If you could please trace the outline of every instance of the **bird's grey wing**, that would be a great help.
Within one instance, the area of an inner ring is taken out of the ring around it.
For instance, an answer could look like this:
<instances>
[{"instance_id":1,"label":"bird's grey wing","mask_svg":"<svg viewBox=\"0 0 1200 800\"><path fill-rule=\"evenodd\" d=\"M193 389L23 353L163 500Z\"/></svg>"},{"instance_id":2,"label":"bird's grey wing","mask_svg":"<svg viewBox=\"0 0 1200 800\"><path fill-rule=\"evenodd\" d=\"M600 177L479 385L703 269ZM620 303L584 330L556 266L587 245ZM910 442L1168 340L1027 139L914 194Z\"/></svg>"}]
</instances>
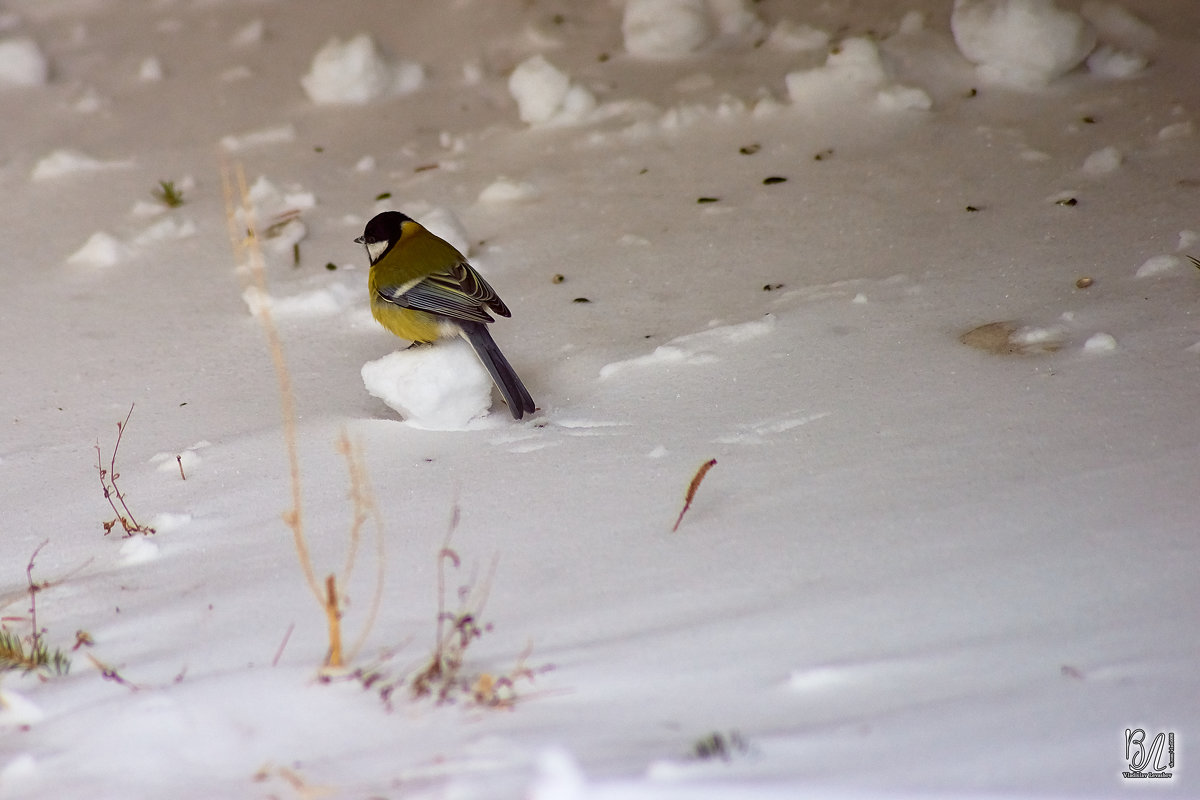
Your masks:
<instances>
[{"instance_id":1,"label":"bird's grey wing","mask_svg":"<svg viewBox=\"0 0 1200 800\"><path fill-rule=\"evenodd\" d=\"M460 291L468 295L486 309L488 308L503 317L510 317L511 313L490 284L473 268L465 262L458 262L451 268L450 275Z\"/></svg>"},{"instance_id":2,"label":"bird's grey wing","mask_svg":"<svg viewBox=\"0 0 1200 800\"><path fill-rule=\"evenodd\" d=\"M455 319L491 323L494 319L475 296L465 293L460 283L452 273L440 273L426 277L404 291L398 291L394 288L380 288L378 294L383 300L405 308L441 315Z\"/></svg>"}]
</instances>

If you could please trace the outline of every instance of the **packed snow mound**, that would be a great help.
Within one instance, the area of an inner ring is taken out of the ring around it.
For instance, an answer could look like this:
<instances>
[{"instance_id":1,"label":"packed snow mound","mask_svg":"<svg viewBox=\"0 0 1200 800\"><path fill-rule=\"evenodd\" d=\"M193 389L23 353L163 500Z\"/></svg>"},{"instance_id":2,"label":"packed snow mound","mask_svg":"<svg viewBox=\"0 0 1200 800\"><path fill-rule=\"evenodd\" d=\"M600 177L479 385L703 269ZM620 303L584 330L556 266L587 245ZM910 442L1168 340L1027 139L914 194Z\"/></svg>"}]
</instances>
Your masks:
<instances>
[{"instance_id":1,"label":"packed snow mound","mask_svg":"<svg viewBox=\"0 0 1200 800\"><path fill-rule=\"evenodd\" d=\"M487 414L492 402L492 380L468 343L462 339L448 339L395 352L363 365L361 375L367 391L401 415L409 425L422 429L448 431L470 429Z\"/></svg>"},{"instance_id":2,"label":"packed snow mound","mask_svg":"<svg viewBox=\"0 0 1200 800\"><path fill-rule=\"evenodd\" d=\"M31 175L32 181L41 181L55 179L74 174L132 167L133 161L102 161L75 150L67 149L59 149L42 158L36 163Z\"/></svg>"},{"instance_id":3,"label":"packed snow mound","mask_svg":"<svg viewBox=\"0 0 1200 800\"><path fill-rule=\"evenodd\" d=\"M1137 52L1118 50L1109 45L1099 45L1086 60L1089 71L1101 78L1123 79L1135 76L1142 72L1149 64L1149 58Z\"/></svg>"},{"instance_id":4,"label":"packed snow mound","mask_svg":"<svg viewBox=\"0 0 1200 800\"><path fill-rule=\"evenodd\" d=\"M302 86L311 101L319 105L330 104L361 105L382 97L409 94L420 88L425 79L423 66L414 62L404 60L392 65L379 52L372 38L364 32L344 43L336 37L329 40L314 57L310 70L301 80Z\"/></svg>"},{"instance_id":5,"label":"packed snow mound","mask_svg":"<svg viewBox=\"0 0 1200 800\"><path fill-rule=\"evenodd\" d=\"M1120 150L1114 146L1107 146L1088 155L1081 168L1082 172L1089 177L1097 177L1114 172L1120 167L1123 161L1123 156Z\"/></svg>"},{"instance_id":6,"label":"packed snow mound","mask_svg":"<svg viewBox=\"0 0 1200 800\"><path fill-rule=\"evenodd\" d=\"M874 98L877 107L886 110L899 110L908 109L927 110L933 105L930 96L922 89L899 85L891 81L876 44L867 38L855 37L844 40L829 55L824 66L786 74L785 82L791 102L798 105L829 103L840 104L853 97Z\"/></svg>"},{"instance_id":7,"label":"packed snow mound","mask_svg":"<svg viewBox=\"0 0 1200 800\"><path fill-rule=\"evenodd\" d=\"M16 86L35 86L45 84L49 76L49 62L35 41L27 36L0 41L0 87L5 85Z\"/></svg>"},{"instance_id":8,"label":"packed snow mound","mask_svg":"<svg viewBox=\"0 0 1200 800\"><path fill-rule=\"evenodd\" d=\"M540 192L536 185L529 181L517 181L502 176L481 190L478 200L482 203L492 205L498 205L532 201L540 197Z\"/></svg>"},{"instance_id":9,"label":"packed snow mound","mask_svg":"<svg viewBox=\"0 0 1200 800\"><path fill-rule=\"evenodd\" d=\"M107 267L112 266L129 257L131 253L130 249L114 236L99 230L91 235L85 244L67 258L68 263L89 267Z\"/></svg>"},{"instance_id":10,"label":"packed snow mound","mask_svg":"<svg viewBox=\"0 0 1200 800\"><path fill-rule=\"evenodd\" d=\"M771 30L766 40L767 46L786 52L804 52L820 50L828 46L831 38L829 33L805 24L800 24L787 20L781 20Z\"/></svg>"},{"instance_id":11,"label":"packed snow mound","mask_svg":"<svg viewBox=\"0 0 1200 800\"><path fill-rule=\"evenodd\" d=\"M584 87L572 82L568 75L560 70L539 54L526 59L515 68L508 81L509 92L517 103L520 119L531 125L560 124L582 121L596 106L595 97Z\"/></svg>"},{"instance_id":12,"label":"packed snow mound","mask_svg":"<svg viewBox=\"0 0 1200 800\"><path fill-rule=\"evenodd\" d=\"M750 0L708 0L709 10L718 33L723 36L744 37L761 37L767 30L766 26L754 11Z\"/></svg>"},{"instance_id":13,"label":"packed snow mound","mask_svg":"<svg viewBox=\"0 0 1200 800\"><path fill-rule=\"evenodd\" d=\"M625 50L632 55L645 58L677 58L698 51L718 37L747 40L764 38L768 29L748 0L627 0L621 24Z\"/></svg>"},{"instance_id":14,"label":"packed snow mound","mask_svg":"<svg viewBox=\"0 0 1200 800\"><path fill-rule=\"evenodd\" d=\"M258 129L241 134L232 134L224 136L220 141L222 148L229 152L237 152L251 148L290 143L296 140L296 129L291 123L287 124Z\"/></svg>"},{"instance_id":15,"label":"packed snow mound","mask_svg":"<svg viewBox=\"0 0 1200 800\"><path fill-rule=\"evenodd\" d=\"M950 23L956 44L964 57L977 65L980 76L985 82L1016 87L1035 88L1044 86L1079 65L1096 46L1096 30L1079 14L1058 8L1052 0L955 0Z\"/></svg>"},{"instance_id":16,"label":"packed snow mound","mask_svg":"<svg viewBox=\"0 0 1200 800\"><path fill-rule=\"evenodd\" d=\"M711 38L714 32L711 15L705 0L627 0L622 21L622 32L626 51L632 55L651 58L668 58L682 56L697 50Z\"/></svg>"},{"instance_id":17,"label":"packed snow mound","mask_svg":"<svg viewBox=\"0 0 1200 800\"><path fill-rule=\"evenodd\" d=\"M333 283L326 286L307 290L288 296L276 296L262 290L256 286L247 287L242 294L243 300L252 314L257 317L266 312L277 318L313 318L326 317L344 313L361 297L360 292L338 283Z\"/></svg>"},{"instance_id":18,"label":"packed snow mound","mask_svg":"<svg viewBox=\"0 0 1200 800\"><path fill-rule=\"evenodd\" d=\"M239 226L248 229L252 224L259 234L259 240L266 252L272 255L290 257L295 246L307 236L307 228L300 217L302 212L315 206L315 196L297 186L281 189L264 176L259 176L248 190L247 199L253 212L250 216L240 207L235 212L235 219Z\"/></svg>"}]
</instances>

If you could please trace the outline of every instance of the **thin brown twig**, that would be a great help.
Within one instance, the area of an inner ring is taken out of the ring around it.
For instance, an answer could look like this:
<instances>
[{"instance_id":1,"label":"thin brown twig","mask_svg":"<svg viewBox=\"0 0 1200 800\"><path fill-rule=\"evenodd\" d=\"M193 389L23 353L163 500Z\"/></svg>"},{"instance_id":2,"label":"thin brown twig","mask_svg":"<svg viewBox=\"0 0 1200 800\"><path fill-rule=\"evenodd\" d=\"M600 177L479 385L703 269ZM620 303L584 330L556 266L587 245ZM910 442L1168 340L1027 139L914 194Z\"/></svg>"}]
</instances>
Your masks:
<instances>
[{"instance_id":1,"label":"thin brown twig","mask_svg":"<svg viewBox=\"0 0 1200 800\"><path fill-rule=\"evenodd\" d=\"M351 647L349 653L349 660L354 660L364 644L374 624L382 604L385 572L384 529L382 516L375 499L368 472L362 459L361 447L351 440L344 429L338 441L338 450L345 457L351 486L350 493L354 509L351 530L351 545L342 579L343 585L348 585L361 536L361 528L369 518L374 521L376 548L376 565L375 588L365 622L359 636Z\"/></svg>"},{"instance_id":2,"label":"thin brown twig","mask_svg":"<svg viewBox=\"0 0 1200 800\"><path fill-rule=\"evenodd\" d=\"M688 488L685 499L685 503L672 529L673 532L677 532L684 516L691 506L697 491L706 474L718 462L713 458L701 465L695 474Z\"/></svg>"},{"instance_id":3,"label":"thin brown twig","mask_svg":"<svg viewBox=\"0 0 1200 800\"><path fill-rule=\"evenodd\" d=\"M283 429L291 480L292 508L283 514L284 521L292 531L294 545L307 583L318 603L325 607L326 600L315 574L304 531L302 509L302 496L295 402L290 375L286 362L280 337L268 307L264 304L258 311L257 316L267 340L279 388ZM233 186L227 166L222 165L222 180L230 238L235 255L247 255L250 275L254 285L265 298L267 291L264 260L255 227L253 204L250 200L244 170L239 162L234 169L238 192L236 205ZM235 214L238 209L242 211L246 229L244 237L239 231Z\"/></svg>"},{"instance_id":4,"label":"thin brown twig","mask_svg":"<svg viewBox=\"0 0 1200 800\"><path fill-rule=\"evenodd\" d=\"M123 423L121 422L117 423L118 433L110 461L110 467L109 478L115 490L116 486L116 481L119 476L117 472L115 464L125 428L126 428L131 417L135 405L131 403L130 409ZM136 529L141 527L137 522L129 508L122 494L118 491L116 495L127 517Z\"/></svg>"},{"instance_id":5,"label":"thin brown twig","mask_svg":"<svg viewBox=\"0 0 1200 800\"><path fill-rule=\"evenodd\" d=\"M295 627L295 623L290 623L277 650L272 661L272 667L277 666L292 634Z\"/></svg>"},{"instance_id":6,"label":"thin brown twig","mask_svg":"<svg viewBox=\"0 0 1200 800\"><path fill-rule=\"evenodd\" d=\"M48 538L37 546L31 555L26 570L27 575L28 593L30 604L29 610L32 629L31 642L32 652L37 653L41 639L41 632L38 627L36 605L36 593L42 589L34 581L32 575L35 564L35 560L43 547L50 542Z\"/></svg>"},{"instance_id":7,"label":"thin brown twig","mask_svg":"<svg viewBox=\"0 0 1200 800\"><path fill-rule=\"evenodd\" d=\"M123 686L135 692L139 690L140 687L121 676L117 669L97 659L94 655L87 653L87 657L100 672L103 679L111 681Z\"/></svg>"},{"instance_id":8,"label":"thin brown twig","mask_svg":"<svg viewBox=\"0 0 1200 800\"><path fill-rule=\"evenodd\" d=\"M341 621L335 575L331 574L326 577L326 591L325 608L328 624L330 648L326 662L326 666L332 668L339 668L343 666L341 638Z\"/></svg>"},{"instance_id":9,"label":"thin brown twig","mask_svg":"<svg viewBox=\"0 0 1200 800\"><path fill-rule=\"evenodd\" d=\"M117 422L118 434L110 460L110 467L106 470L103 466L101 449L98 442L96 446L98 470L104 498L108 501L115 516L113 520L103 523L106 536L119 522L128 537L138 532L146 535L155 533L154 528L138 523L117 483L120 476L115 466L124 432L127 427L135 404L131 405L124 422Z\"/></svg>"}]
</instances>

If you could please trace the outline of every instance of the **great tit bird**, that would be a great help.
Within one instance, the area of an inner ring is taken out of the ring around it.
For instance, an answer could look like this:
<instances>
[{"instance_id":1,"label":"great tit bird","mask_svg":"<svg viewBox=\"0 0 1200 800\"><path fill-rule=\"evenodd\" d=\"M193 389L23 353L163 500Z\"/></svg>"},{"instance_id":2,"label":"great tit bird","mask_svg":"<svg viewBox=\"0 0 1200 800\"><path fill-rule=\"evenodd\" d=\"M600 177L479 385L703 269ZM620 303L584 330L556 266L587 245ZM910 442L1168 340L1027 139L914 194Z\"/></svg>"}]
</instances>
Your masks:
<instances>
[{"instance_id":1,"label":"great tit bird","mask_svg":"<svg viewBox=\"0 0 1200 800\"><path fill-rule=\"evenodd\" d=\"M394 335L415 343L427 343L443 338L461 336L469 342L502 394L514 419L519 419L536 408L528 391L494 341L486 326L495 320L488 311L510 318L510 311L493 289L452 245L431 233L416 221L397 211L385 211L371 219L355 242L365 246L370 260L369 285L371 311L375 319Z\"/></svg>"}]
</instances>

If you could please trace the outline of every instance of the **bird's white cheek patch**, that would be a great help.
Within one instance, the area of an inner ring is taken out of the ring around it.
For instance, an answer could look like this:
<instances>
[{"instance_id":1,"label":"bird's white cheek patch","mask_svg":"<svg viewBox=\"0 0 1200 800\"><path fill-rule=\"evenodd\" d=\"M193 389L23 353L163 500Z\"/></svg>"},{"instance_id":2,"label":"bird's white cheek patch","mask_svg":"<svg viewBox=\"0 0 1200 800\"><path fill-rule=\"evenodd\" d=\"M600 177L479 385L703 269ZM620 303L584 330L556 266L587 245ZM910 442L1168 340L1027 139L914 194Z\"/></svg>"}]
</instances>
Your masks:
<instances>
[{"instance_id":1,"label":"bird's white cheek patch","mask_svg":"<svg viewBox=\"0 0 1200 800\"><path fill-rule=\"evenodd\" d=\"M370 260L373 263L379 259L386 250L388 246L388 241L379 241L377 242L369 242L365 244Z\"/></svg>"}]
</instances>

